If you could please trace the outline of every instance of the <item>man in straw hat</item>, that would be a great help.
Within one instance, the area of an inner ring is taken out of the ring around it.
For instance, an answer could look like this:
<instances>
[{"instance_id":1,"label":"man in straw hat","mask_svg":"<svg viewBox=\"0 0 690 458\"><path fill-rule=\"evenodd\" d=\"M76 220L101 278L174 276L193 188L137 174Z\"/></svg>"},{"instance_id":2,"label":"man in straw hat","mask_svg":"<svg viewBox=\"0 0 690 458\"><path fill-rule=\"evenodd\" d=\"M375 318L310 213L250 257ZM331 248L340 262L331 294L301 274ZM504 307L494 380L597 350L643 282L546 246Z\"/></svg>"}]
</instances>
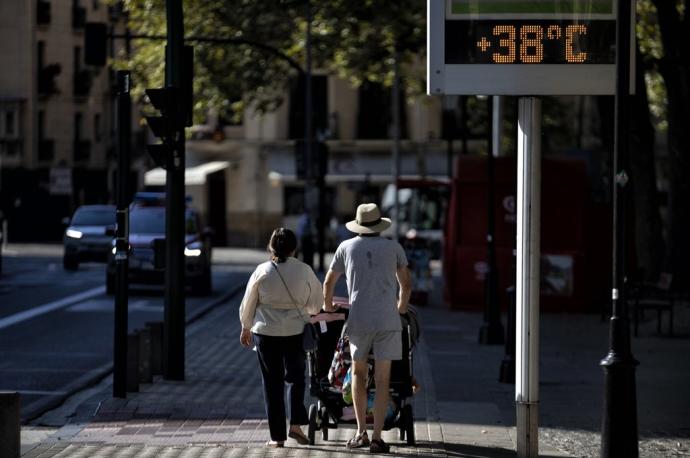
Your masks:
<instances>
[{"instance_id":1,"label":"man in straw hat","mask_svg":"<svg viewBox=\"0 0 690 458\"><path fill-rule=\"evenodd\" d=\"M370 447L370 451L376 453L387 453L390 447L380 438L388 405L391 362L402 358L401 321L399 315L406 313L411 290L411 281L404 250L398 242L380 236L381 232L391 226L391 219L381 217L377 204L369 203L357 207L356 219L346 224L347 229L359 235L341 243L337 249L324 283L325 311L334 311L333 296L336 280L345 272L351 306L347 326L347 332L353 364L353 399L358 429L357 434L346 443L348 448ZM375 374L376 392L374 404L374 424L371 442L368 437L366 424L368 356L372 348L376 366Z\"/></svg>"}]
</instances>

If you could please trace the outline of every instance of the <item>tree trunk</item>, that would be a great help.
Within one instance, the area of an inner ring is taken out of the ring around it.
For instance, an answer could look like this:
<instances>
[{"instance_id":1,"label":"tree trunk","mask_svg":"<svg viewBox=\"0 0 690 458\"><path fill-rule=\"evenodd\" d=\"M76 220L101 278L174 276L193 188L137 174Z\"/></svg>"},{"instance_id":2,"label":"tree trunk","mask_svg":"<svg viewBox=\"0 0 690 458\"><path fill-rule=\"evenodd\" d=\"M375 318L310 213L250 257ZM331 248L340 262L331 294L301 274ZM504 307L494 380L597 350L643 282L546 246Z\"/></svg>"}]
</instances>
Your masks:
<instances>
[{"instance_id":1,"label":"tree trunk","mask_svg":"<svg viewBox=\"0 0 690 458\"><path fill-rule=\"evenodd\" d=\"M656 180L655 154L655 133L652 125L641 57L638 52L636 71L636 94L633 100L630 142L630 165L632 204L629 209L633 214L637 267L644 275L644 280L651 281L657 281L664 262L665 250L662 234L662 226L659 208L659 199Z\"/></svg>"},{"instance_id":2,"label":"tree trunk","mask_svg":"<svg viewBox=\"0 0 690 458\"><path fill-rule=\"evenodd\" d=\"M690 180L690 95L690 27L687 10L682 17L675 1L663 0L653 0L657 13L664 51L664 55L660 63L660 72L666 84L668 107L669 179L670 184L669 201L669 233L668 254L674 287L688 289L690 278Z\"/></svg>"}]
</instances>

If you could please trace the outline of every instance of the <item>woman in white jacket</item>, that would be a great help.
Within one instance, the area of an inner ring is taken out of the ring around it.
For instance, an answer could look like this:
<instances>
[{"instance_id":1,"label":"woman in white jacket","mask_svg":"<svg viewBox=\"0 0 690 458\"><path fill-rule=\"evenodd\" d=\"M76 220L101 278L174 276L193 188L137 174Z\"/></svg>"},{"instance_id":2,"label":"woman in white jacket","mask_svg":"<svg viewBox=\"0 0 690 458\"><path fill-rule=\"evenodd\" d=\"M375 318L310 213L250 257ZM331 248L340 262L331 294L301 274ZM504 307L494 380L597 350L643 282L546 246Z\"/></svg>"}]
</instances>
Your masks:
<instances>
[{"instance_id":1,"label":"woman in white jacket","mask_svg":"<svg viewBox=\"0 0 690 458\"><path fill-rule=\"evenodd\" d=\"M273 232L268 247L271 259L257 267L249 280L239 311L242 328L239 342L246 347L255 345L262 374L266 412L268 419L271 440L266 445L270 447L282 447L286 438L286 420L284 386L287 382L291 416L288 436L305 446L309 442L300 425L308 425L308 417L304 403L305 381L305 355L302 344L302 335L305 324L313 314L318 313L324 302L321 285L311 268L294 257L297 245L295 234L288 229L278 228Z\"/></svg>"}]
</instances>

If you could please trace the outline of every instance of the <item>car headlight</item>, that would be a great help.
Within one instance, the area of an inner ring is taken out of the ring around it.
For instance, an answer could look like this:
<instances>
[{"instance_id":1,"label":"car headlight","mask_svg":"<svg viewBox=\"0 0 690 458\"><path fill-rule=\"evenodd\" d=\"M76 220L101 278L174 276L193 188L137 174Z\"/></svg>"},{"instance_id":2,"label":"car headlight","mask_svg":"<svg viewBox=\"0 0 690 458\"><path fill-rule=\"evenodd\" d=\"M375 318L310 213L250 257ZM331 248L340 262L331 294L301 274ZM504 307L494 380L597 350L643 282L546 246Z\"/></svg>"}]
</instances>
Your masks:
<instances>
[{"instance_id":1,"label":"car headlight","mask_svg":"<svg viewBox=\"0 0 690 458\"><path fill-rule=\"evenodd\" d=\"M81 231L71 229L67 229L65 235L70 238L78 239L82 238L83 234Z\"/></svg>"},{"instance_id":2,"label":"car headlight","mask_svg":"<svg viewBox=\"0 0 690 458\"><path fill-rule=\"evenodd\" d=\"M193 242L191 243L185 247L184 254L186 256L192 257L196 257L200 256L202 252L201 247L202 249L202 245L198 242Z\"/></svg>"}]
</instances>

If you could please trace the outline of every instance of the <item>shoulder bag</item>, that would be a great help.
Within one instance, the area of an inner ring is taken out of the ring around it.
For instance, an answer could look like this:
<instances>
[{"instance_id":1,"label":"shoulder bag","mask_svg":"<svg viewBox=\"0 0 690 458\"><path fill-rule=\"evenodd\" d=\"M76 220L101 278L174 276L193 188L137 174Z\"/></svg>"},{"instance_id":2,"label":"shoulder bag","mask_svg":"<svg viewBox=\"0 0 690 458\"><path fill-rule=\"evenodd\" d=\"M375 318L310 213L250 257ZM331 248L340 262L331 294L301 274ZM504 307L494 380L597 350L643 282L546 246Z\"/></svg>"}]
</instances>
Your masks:
<instances>
[{"instance_id":1,"label":"shoulder bag","mask_svg":"<svg viewBox=\"0 0 690 458\"><path fill-rule=\"evenodd\" d=\"M305 352L312 352L316 350L318 345L318 334L316 330L309 320L306 318L303 330L303 348ZM305 318L303 313L291 293L287 285L287 284L279 270L277 264L273 261L273 265L281 280L293 304L303 319Z\"/></svg>"}]
</instances>

